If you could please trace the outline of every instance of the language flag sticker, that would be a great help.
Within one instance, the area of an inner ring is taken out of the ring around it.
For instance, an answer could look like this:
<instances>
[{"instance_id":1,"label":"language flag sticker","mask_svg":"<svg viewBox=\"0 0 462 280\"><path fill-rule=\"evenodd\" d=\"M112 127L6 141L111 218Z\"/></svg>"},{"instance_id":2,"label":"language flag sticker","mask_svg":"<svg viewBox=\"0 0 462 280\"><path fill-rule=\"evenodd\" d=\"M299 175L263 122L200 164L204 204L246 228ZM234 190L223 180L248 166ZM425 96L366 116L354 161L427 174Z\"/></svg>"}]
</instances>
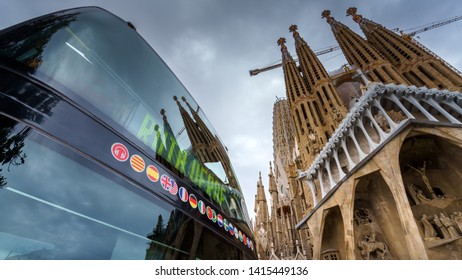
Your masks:
<instances>
[{"instance_id":1,"label":"language flag sticker","mask_svg":"<svg viewBox=\"0 0 462 280\"><path fill-rule=\"evenodd\" d=\"M217 218L217 222L220 227L223 227L223 219L220 213L219 215L218 213Z\"/></svg>"},{"instance_id":2,"label":"language flag sticker","mask_svg":"<svg viewBox=\"0 0 462 280\"><path fill-rule=\"evenodd\" d=\"M207 215L207 216L211 221L213 217L213 215L212 208L209 206L208 205L206 209Z\"/></svg>"},{"instance_id":3,"label":"language flag sticker","mask_svg":"<svg viewBox=\"0 0 462 280\"><path fill-rule=\"evenodd\" d=\"M119 161L122 162L126 161L129 157L129 153L128 150L125 145L124 145L120 143L114 143L111 147L111 152L114 158Z\"/></svg>"},{"instance_id":4,"label":"language flag sticker","mask_svg":"<svg viewBox=\"0 0 462 280\"><path fill-rule=\"evenodd\" d=\"M194 194L190 194L189 198L190 206L194 209L196 209L198 205L197 203L197 199L195 195Z\"/></svg>"},{"instance_id":5,"label":"language flag sticker","mask_svg":"<svg viewBox=\"0 0 462 280\"><path fill-rule=\"evenodd\" d=\"M175 195L178 193L178 186L176 182L172 179L171 180L171 186L170 191L169 189L170 194Z\"/></svg>"},{"instance_id":6,"label":"language flag sticker","mask_svg":"<svg viewBox=\"0 0 462 280\"><path fill-rule=\"evenodd\" d=\"M172 186L172 181L169 177L169 176L164 174L164 175L161 176L161 184L164 189L164 190L169 191Z\"/></svg>"},{"instance_id":7,"label":"language flag sticker","mask_svg":"<svg viewBox=\"0 0 462 280\"><path fill-rule=\"evenodd\" d=\"M187 190L183 187L180 187L180 188L178 192L179 198L182 200L180 201L187 202L188 200L188 194Z\"/></svg>"},{"instance_id":8,"label":"language flag sticker","mask_svg":"<svg viewBox=\"0 0 462 280\"><path fill-rule=\"evenodd\" d=\"M224 230L227 231L229 230L229 225L227 219L224 219L223 222Z\"/></svg>"},{"instance_id":9,"label":"language flag sticker","mask_svg":"<svg viewBox=\"0 0 462 280\"><path fill-rule=\"evenodd\" d=\"M217 215L214 209L212 209L212 220L214 223L217 222Z\"/></svg>"},{"instance_id":10,"label":"language flag sticker","mask_svg":"<svg viewBox=\"0 0 462 280\"><path fill-rule=\"evenodd\" d=\"M145 163L142 157L138 155L134 154L130 159L130 164L133 170L134 170L137 172L143 172L145 168Z\"/></svg>"},{"instance_id":11,"label":"language flag sticker","mask_svg":"<svg viewBox=\"0 0 462 280\"><path fill-rule=\"evenodd\" d=\"M152 165L148 165L148 167L146 169L146 173L149 180L153 182L157 182L159 179L159 173L158 169L154 166Z\"/></svg>"},{"instance_id":12,"label":"language flag sticker","mask_svg":"<svg viewBox=\"0 0 462 280\"><path fill-rule=\"evenodd\" d=\"M206 207L204 202L201 200L199 200L198 205L198 209L200 213L204 215L206 211Z\"/></svg>"},{"instance_id":13,"label":"language flag sticker","mask_svg":"<svg viewBox=\"0 0 462 280\"><path fill-rule=\"evenodd\" d=\"M234 235L234 227L231 222L230 224L229 222L229 233L232 235Z\"/></svg>"}]
</instances>

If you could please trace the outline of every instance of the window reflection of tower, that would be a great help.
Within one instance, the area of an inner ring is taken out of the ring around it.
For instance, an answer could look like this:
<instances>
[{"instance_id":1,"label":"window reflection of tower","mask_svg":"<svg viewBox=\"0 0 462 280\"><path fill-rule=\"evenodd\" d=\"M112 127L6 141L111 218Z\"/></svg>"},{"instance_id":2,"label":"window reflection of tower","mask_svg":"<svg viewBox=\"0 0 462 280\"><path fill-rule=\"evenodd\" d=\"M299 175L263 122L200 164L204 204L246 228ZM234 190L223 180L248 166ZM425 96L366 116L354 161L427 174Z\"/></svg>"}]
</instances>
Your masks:
<instances>
[{"instance_id":1,"label":"window reflection of tower","mask_svg":"<svg viewBox=\"0 0 462 280\"><path fill-rule=\"evenodd\" d=\"M192 146L192 153L203 163L220 163L226 175L225 182L223 183L228 183L232 188L240 190L239 188L231 167L230 161L225 148L221 143L217 136L213 134L198 113L199 109L198 107L196 111L184 97L181 98L188 108L189 108L190 114L185 110L176 96L174 98L178 106L189 138Z\"/></svg>"}]
</instances>

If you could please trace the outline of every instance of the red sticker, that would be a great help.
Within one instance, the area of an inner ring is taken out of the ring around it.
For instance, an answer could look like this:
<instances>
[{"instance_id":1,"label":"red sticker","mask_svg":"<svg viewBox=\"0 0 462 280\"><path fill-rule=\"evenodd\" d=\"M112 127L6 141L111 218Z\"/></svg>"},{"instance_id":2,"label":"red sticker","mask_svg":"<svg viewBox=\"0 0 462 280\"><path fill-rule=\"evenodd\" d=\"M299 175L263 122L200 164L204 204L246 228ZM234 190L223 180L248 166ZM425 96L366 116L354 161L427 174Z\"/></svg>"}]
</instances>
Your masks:
<instances>
[{"instance_id":1,"label":"red sticker","mask_svg":"<svg viewBox=\"0 0 462 280\"><path fill-rule=\"evenodd\" d=\"M119 161L122 162L126 161L129 157L129 153L128 150L125 145L124 145L120 143L114 143L111 148L111 151L114 158Z\"/></svg>"}]
</instances>

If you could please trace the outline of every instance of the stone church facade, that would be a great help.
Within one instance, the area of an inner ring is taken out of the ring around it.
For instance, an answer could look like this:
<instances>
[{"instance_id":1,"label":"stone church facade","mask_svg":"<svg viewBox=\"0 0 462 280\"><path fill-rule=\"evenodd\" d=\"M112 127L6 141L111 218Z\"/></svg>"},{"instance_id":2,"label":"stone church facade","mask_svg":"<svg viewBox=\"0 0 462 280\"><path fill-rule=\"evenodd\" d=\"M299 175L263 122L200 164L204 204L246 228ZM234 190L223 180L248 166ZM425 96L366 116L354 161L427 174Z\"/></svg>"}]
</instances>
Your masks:
<instances>
[{"instance_id":1,"label":"stone church facade","mask_svg":"<svg viewBox=\"0 0 462 280\"><path fill-rule=\"evenodd\" d=\"M397 34L376 23L357 14L356 8L351 8L346 12L359 24L366 40L332 17L328 10L323 13L349 64L342 72L329 75L308 45L299 35L296 26L291 26L299 62L298 66L287 50L284 37L277 41L281 48L287 99L276 100L273 116L274 165L270 163L269 181L270 203L266 199L261 176L257 185L255 231L258 255L262 259L462 259L462 174L462 94L462 77L458 71L417 42Z\"/></svg>"}]
</instances>

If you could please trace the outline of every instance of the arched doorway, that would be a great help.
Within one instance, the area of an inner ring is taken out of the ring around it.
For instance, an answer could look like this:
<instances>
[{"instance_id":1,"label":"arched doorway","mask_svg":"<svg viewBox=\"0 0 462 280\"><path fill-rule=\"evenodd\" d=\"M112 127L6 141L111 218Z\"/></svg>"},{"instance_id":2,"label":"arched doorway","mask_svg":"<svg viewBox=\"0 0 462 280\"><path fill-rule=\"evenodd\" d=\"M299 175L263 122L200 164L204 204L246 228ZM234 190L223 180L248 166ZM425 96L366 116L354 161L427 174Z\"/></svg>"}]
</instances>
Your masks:
<instances>
[{"instance_id":1,"label":"arched doorway","mask_svg":"<svg viewBox=\"0 0 462 280\"><path fill-rule=\"evenodd\" d=\"M321 248L321 259L328 260L346 259L345 245L345 242L343 220L339 206L334 207L329 209L324 212L324 224L322 233Z\"/></svg>"}]
</instances>

